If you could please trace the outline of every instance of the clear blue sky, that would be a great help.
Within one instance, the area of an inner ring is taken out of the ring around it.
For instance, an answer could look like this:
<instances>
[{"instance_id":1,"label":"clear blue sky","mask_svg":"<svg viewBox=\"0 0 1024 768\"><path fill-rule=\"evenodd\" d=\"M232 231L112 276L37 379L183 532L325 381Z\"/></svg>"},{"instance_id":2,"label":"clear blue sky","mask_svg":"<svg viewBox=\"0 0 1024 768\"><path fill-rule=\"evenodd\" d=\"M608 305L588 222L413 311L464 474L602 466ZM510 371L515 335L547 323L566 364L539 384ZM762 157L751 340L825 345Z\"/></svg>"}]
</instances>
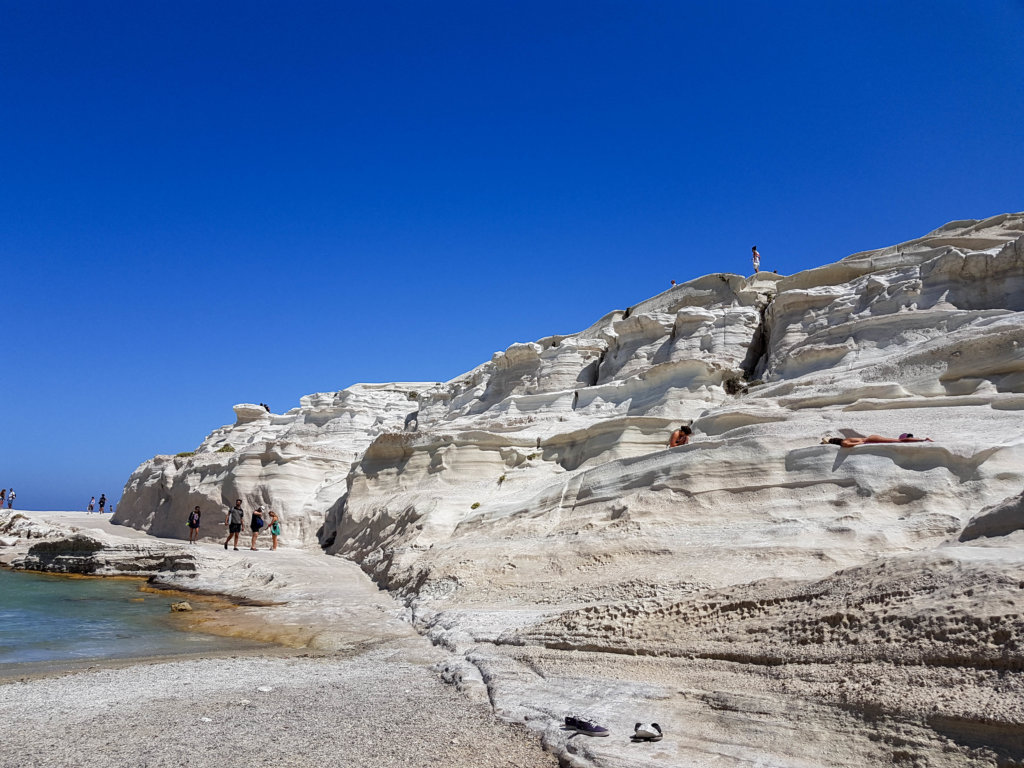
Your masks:
<instances>
[{"instance_id":1,"label":"clear blue sky","mask_svg":"<svg viewBox=\"0 0 1024 768\"><path fill-rule=\"evenodd\" d=\"M117 498L132 469L153 454L192 450L210 430L233 421L232 403L266 401L279 413L298 404L299 396L365 381L448 380L515 342L579 330L603 315L709 271L749 272L750 245L759 245L764 267L788 273L924 234L948 221L1024 209L1024 2L1016 1L714 3L586 0L578 2L193 2L0 0L0 419L0 484L15 488L25 509L82 508L92 494Z\"/></svg>"}]
</instances>

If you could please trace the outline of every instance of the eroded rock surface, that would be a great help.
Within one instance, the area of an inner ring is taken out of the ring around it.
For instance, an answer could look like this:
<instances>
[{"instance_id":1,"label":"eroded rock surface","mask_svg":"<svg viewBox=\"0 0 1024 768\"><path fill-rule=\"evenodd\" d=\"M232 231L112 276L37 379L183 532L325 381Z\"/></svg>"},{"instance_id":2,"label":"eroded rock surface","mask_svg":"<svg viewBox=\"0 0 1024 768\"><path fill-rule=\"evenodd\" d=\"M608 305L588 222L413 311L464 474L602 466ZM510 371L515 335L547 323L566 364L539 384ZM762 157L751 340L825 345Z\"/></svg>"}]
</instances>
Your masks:
<instances>
[{"instance_id":1,"label":"eroded rock surface","mask_svg":"<svg viewBox=\"0 0 1024 768\"><path fill-rule=\"evenodd\" d=\"M287 536L353 559L380 584L406 599L419 629L466 660L445 672L455 682L485 687L497 712L535 727L567 760L599 765L1024 765L1024 684L1021 680L1024 548L1012 500L1024 486L1024 213L952 223L914 241L853 256L797 275L707 275L601 319L585 331L517 344L449 383L360 385L336 394L312 395L285 415L237 405L237 422L210 435L191 457L156 457L133 473L117 511L118 521L164 535L184 536L184 517L194 504L220 509L236 497L283 511ZM568 712L590 713L629 728L635 720L658 720L674 735L645 752L605 739L578 744L556 728ZM904 434L933 437L934 443L869 445L847 450L820 444L822 435ZM666 448L668 433L681 423L693 423L694 437L686 447Z\"/></svg>"}]
</instances>

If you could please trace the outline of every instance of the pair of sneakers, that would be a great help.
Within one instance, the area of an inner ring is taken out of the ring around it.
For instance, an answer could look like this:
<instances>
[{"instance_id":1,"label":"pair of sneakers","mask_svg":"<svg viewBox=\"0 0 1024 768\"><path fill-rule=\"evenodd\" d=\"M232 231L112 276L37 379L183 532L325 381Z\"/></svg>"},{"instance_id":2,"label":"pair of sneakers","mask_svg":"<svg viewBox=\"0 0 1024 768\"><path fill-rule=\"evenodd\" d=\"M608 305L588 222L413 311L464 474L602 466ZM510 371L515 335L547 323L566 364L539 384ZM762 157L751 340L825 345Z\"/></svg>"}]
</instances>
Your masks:
<instances>
[{"instance_id":1,"label":"pair of sneakers","mask_svg":"<svg viewBox=\"0 0 1024 768\"><path fill-rule=\"evenodd\" d=\"M589 719L572 716L566 716L564 720L564 728L584 735L602 737L610 735L609 729ZM664 737L661 727L656 723L636 723L633 736L631 738L634 742L645 741L659 741Z\"/></svg>"}]
</instances>

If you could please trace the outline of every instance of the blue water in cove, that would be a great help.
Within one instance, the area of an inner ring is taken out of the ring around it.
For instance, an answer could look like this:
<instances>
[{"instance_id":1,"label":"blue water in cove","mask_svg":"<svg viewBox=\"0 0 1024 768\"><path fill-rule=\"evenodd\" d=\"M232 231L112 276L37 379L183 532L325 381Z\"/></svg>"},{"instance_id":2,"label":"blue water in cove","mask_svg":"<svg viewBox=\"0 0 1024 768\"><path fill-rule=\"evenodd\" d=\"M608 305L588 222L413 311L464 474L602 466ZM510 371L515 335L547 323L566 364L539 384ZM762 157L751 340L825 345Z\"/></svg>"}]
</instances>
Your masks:
<instances>
[{"instance_id":1,"label":"blue water in cove","mask_svg":"<svg viewBox=\"0 0 1024 768\"><path fill-rule=\"evenodd\" d=\"M64 577L0 570L0 672L8 665L49 662L54 664L95 659L127 658L198 653L254 647L251 642L177 630L170 616L170 604L181 598L139 591L142 582L133 580Z\"/></svg>"}]
</instances>

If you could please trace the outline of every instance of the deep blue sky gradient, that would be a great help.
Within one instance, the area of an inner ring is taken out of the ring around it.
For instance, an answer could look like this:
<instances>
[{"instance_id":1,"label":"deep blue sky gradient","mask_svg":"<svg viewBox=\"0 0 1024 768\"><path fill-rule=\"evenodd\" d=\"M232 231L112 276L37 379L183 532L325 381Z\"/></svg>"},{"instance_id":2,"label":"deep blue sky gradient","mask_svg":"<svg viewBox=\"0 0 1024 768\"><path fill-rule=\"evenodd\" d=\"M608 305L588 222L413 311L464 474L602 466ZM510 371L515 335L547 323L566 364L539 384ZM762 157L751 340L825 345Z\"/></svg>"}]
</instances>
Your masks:
<instances>
[{"instance_id":1,"label":"deep blue sky gradient","mask_svg":"<svg viewBox=\"0 0 1024 768\"><path fill-rule=\"evenodd\" d=\"M949 221L1024 209L1024 4L1019 0L827 3L553 2L61 2L0 0L0 345L0 483L16 489L24 508L83 508L90 495L116 497L132 469L153 454L192 450L210 430L233 420L232 403L266 401L278 412L296 406L301 395L366 381L448 380L512 343L580 330L602 315L710 271L749 273L749 246L759 245L764 267L789 273L921 235Z\"/></svg>"}]
</instances>

